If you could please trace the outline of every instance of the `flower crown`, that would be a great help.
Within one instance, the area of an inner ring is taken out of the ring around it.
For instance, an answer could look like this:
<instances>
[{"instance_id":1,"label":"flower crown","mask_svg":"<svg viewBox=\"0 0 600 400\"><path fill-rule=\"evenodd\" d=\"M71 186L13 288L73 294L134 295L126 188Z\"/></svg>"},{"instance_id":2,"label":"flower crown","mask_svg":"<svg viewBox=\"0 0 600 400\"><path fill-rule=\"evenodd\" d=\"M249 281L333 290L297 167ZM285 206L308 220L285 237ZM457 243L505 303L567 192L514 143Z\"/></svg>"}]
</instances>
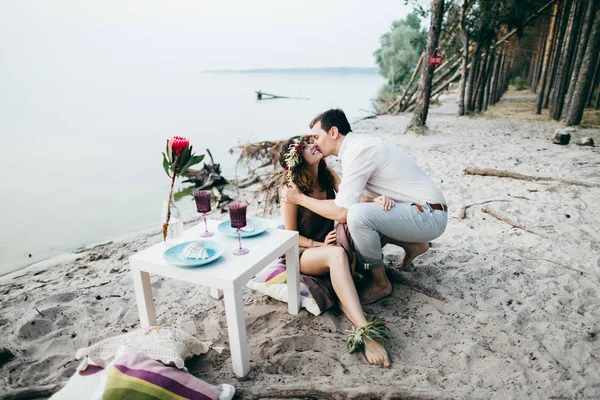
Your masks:
<instances>
[{"instance_id":1,"label":"flower crown","mask_svg":"<svg viewBox=\"0 0 600 400\"><path fill-rule=\"evenodd\" d=\"M305 135L294 139L293 143L288 146L288 150L285 156L286 170L286 181L292 183L294 179L293 169L295 169L301 162L301 153L305 144L308 144L311 137L311 135Z\"/></svg>"}]
</instances>

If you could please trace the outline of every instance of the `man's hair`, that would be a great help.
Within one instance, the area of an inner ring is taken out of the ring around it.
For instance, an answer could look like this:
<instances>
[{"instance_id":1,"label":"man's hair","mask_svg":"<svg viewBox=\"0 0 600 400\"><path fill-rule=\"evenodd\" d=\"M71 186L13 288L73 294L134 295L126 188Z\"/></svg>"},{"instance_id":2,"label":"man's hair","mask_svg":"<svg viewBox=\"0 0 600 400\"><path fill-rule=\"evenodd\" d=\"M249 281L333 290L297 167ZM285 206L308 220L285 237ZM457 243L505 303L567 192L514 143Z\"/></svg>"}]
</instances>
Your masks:
<instances>
[{"instance_id":1,"label":"man's hair","mask_svg":"<svg viewBox=\"0 0 600 400\"><path fill-rule=\"evenodd\" d=\"M312 120L310 124L310 128L312 129L314 125L319 121L323 130L327 132L333 127L337 127L339 133L345 136L350 132L352 132L352 130L345 114L341 109L330 109L318 115Z\"/></svg>"}]
</instances>

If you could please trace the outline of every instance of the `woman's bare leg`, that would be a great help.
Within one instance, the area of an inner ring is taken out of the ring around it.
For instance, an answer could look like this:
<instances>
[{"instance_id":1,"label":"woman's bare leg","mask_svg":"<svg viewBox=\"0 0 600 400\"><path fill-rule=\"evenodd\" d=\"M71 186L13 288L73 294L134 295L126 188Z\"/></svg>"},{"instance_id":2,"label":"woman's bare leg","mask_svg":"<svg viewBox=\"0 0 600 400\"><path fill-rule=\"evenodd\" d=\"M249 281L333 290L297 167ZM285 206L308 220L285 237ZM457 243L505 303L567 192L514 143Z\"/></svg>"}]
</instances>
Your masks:
<instances>
[{"instance_id":1,"label":"woman's bare leg","mask_svg":"<svg viewBox=\"0 0 600 400\"><path fill-rule=\"evenodd\" d=\"M302 273L309 275L323 275L329 271L333 287L340 301L342 310L350 321L357 327L361 327L366 325L367 321L358 296L346 254L342 247L331 246L326 247L306 249L300 260L300 269ZM365 356L370 364L380 365L386 368L390 366L389 358L385 349L381 343L374 341L367 341L365 345Z\"/></svg>"}]
</instances>

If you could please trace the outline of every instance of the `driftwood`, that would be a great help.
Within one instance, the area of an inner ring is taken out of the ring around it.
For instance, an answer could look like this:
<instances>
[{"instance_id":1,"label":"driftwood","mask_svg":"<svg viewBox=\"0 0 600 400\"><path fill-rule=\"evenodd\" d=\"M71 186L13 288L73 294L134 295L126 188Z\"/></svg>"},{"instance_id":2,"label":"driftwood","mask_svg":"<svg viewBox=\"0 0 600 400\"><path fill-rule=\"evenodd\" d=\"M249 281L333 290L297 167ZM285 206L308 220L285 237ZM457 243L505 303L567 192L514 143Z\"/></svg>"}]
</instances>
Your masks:
<instances>
[{"instance_id":1,"label":"driftwood","mask_svg":"<svg viewBox=\"0 0 600 400\"><path fill-rule=\"evenodd\" d=\"M17 389L13 389L6 391L0 395L0 400L18 400L39 399L43 399L48 398L61 389L66 385L66 382L62 382L54 385L37 386Z\"/></svg>"},{"instance_id":2,"label":"driftwood","mask_svg":"<svg viewBox=\"0 0 600 400\"><path fill-rule=\"evenodd\" d=\"M448 398L439 393L406 386L391 385L385 386L363 386L351 388L345 387L335 388L330 386L306 383L308 384L298 384L251 387L236 387L236 396L248 400L271 399L293 399L316 400L423 400Z\"/></svg>"},{"instance_id":3,"label":"driftwood","mask_svg":"<svg viewBox=\"0 0 600 400\"><path fill-rule=\"evenodd\" d=\"M241 152L237 162L236 168L242 166L250 175L238 183L238 187L243 188L248 187L255 183L259 185L254 193L253 200L260 204L263 210L263 215L269 213L279 202L279 190L284 174L284 170L280 167L279 162L280 149L284 141L265 141L238 146L229 150L232 152L237 150Z\"/></svg>"},{"instance_id":4,"label":"driftwood","mask_svg":"<svg viewBox=\"0 0 600 400\"><path fill-rule=\"evenodd\" d=\"M309 100L308 98L292 97L276 95L263 92L259 90L255 91L257 98L257 100L261 100L282 99L294 99Z\"/></svg>"},{"instance_id":5,"label":"driftwood","mask_svg":"<svg viewBox=\"0 0 600 400\"><path fill-rule=\"evenodd\" d=\"M462 172L467 175L489 176L496 177L509 178L528 181L554 181L569 184L587 187L600 187L600 183L586 182L574 180L560 178L531 176L502 170L470 168L467 168Z\"/></svg>"},{"instance_id":6,"label":"driftwood","mask_svg":"<svg viewBox=\"0 0 600 400\"><path fill-rule=\"evenodd\" d=\"M522 226L511 221L507 218L495 212L490 210L486 207L483 207L482 210L483 212L491 215L497 219L502 221L514 227L525 231L534 234L541 236L543 236L529 229Z\"/></svg>"},{"instance_id":7,"label":"driftwood","mask_svg":"<svg viewBox=\"0 0 600 400\"><path fill-rule=\"evenodd\" d=\"M514 249L519 250L517 251L528 253L533 255L541 260L549 262L577 272L588 275L592 276L596 276L595 275L589 272L573 267L567 265L556 261L545 258L539 254L529 250L517 248L515 246Z\"/></svg>"},{"instance_id":8,"label":"driftwood","mask_svg":"<svg viewBox=\"0 0 600 400\"><path fill-rule=\"evenodd\" d=\"M468 205L462 206L458 213L455 219L462 220L466 218L466 210L471 207L477 205L481 205L490 203L495 202L509 202L512 200L490 200L482 202L470 204Z\"/></svg>"},{"instance_id":9,"label":"driftwood","mask_svg":"<svg viewBox=\"0 0 600 400\"><path fill-rule=\"evenodd\" d=\"M189 169L182 175L188 179L183 181L184 183L188 182L192 183L198 188L203 190L226 185L228 182L225 178L221 176L221 164L215 163L212 155L209 149L205 149L210 158L210 164L204 162L202 169Z\"/></svg>"}]
</instances>

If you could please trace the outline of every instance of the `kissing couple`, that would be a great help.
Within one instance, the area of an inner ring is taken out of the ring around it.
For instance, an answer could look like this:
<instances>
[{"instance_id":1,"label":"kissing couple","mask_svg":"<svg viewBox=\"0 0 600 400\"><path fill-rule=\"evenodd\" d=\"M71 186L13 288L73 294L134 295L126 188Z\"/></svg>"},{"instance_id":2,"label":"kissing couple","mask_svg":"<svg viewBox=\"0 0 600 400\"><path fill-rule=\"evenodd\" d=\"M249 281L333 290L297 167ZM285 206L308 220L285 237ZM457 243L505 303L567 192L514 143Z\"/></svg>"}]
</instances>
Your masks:
<instances>
[{"instance_id":1,"label":"kissing couple","mask_svg":"<svg viewBox=\"0 0 600 400\"><path fill-rule=\"evenodd\" d=\"M283 220L286 229L299 231L300 273L320 280L330 294L328 306L337 303L354 327L348 336L347 344L349 351L362 350L369 364L390 368L390 360L383 343L387 330L384 319L378 318L368 321L361 304L369 304L392 294L392 286L385 271L381 248L387 244L401 246L405 252L403 267L409 267L414 259L428 250L430 241L439 237L446 229L448 218L446 201L441 191L415 161L395 146L373 136L353 133L344 111L337 109L330 109L316 116L310 124L311 135L291 137L282 147L279 159L286 172L280 195ZM341 161L342 178L324 160L329 156L335 156ZM370 276L369 283L358 293L355 281L356 273Z\"/></svg>"}]
</instances>

